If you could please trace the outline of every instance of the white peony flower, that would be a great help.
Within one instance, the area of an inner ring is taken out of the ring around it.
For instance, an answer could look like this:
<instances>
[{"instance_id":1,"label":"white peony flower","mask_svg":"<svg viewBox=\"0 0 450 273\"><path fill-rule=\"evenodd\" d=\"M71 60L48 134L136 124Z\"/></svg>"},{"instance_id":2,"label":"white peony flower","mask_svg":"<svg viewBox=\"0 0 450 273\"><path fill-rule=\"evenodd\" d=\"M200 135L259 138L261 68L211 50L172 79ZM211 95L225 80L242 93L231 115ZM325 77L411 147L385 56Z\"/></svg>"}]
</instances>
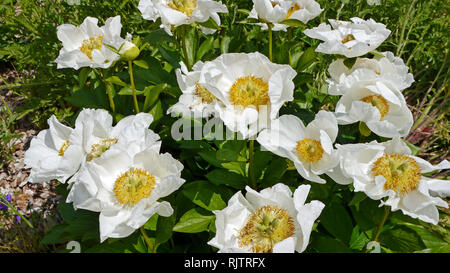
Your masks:
<instances>
[{"instance_id":1,"label":"white peony flower","mask_svg":"<svg viewBox=\"0 0 450 273\"><path fill-rule=\"evenodd\" d=\"M76 179L78 170L81 166L99 157L117 143L126 143L141 139L146 135L149 141L155 142L160 146L159 136L148 129L153 119L152 114L142 113L126 117L121 120L114 126L112 126L113 118L106 110L100 109L83 109L78 116L75 122L75 130L58 122L56 117L52 116L48 121L50 128L39 133L37 137L32 139L30 147L25 154L25 163L32 169L28 182L36 183L56 179L63 183L70 177L69 183L73 183Z\"/></svg>"},{"instance_id":2,"label":"white peony flower","mask_svg":"<svg viewBox=\"0 0 450 273\"><path fill-rule=\"evenodd\" d=\"M199 84L200 77L204 63L200 61L193 66L191 73L189 72L186 66L183 62L180 62L181 68L177 69L176 73L178 84L183 94L179 97L179 101L174 105L168 109L167 113L174 113L181 114L185 116L206 117L214 113L215 105L217 101L216 97L209 92L206 88Z\"/></svg>"},{"instance_id":3,"label":"white peony flower","mask_svg":"<svg viewBox=\"0 0 450 273\"><path fill-rule=\"evenodd\" d=\"M401 92L397 89L395 83L378 78L372 78L371 73L365 73L365 70L356 71L358 75L357 80L351 80L347 81L353 85L345 87L345 92L337 103L335 110L335 114L339 124L344 125L354 123L360 121L364 122L371 131L380 136L391 138L397 136L406 136L409 132L413 124L413 117L411 112L408 107L405 99ZM339 90L344 92L344 87Z\"/></svg>"},{"instance_id":4,"label":"white peony flower","mask_svg":"<svg viewBox=\"0 0 450 273\"><path fill-rule=\"evenodd\" d=\"M335 20L329 19L331 26L324 23L322 23L317 27L303 31L307 36L324 41L316 49L317 52L321 52L327 54L336 54L343 55L349 58L361 56L377 48L389 35L391 31L387 29L384 24L375 22L373 19L365 20L355 17L350 19L353 22Z\"/></svg>"},{"instance_id":5,"label":"white peony flower","mask_svg":"<svg viewBox=\"0 0 450 273\"><path fill-rule=\"evenodd\" d=\"M32 183L45 182L55 179L63 183L69 178L77 172L83 160L83 153L81 145L81 139L75 137L73 129L60 123L53 114L48 120L49 129L41 131L36 137L32 138L29 149L25 153L24 161L27 167L31 169L30 175L28 179L24 184L28 182Z\"/></svg>"},{"instance_id":6,"label":"white peony flower","mask_svg":"<svg viewBox=\"0 0 450 273\"><path fill-rule=\"evenodd\" d=\"M280 23L285 20L292 19L299 20L305 24L319 15L323 10L318 3L313 0L273 0L275 1L267 0L253 0L253 8L249 14L249 18L261 19L274 25L272 30L277 31L281 30L286 31L288 26ZM261 22L262 30L267 29L267 25L262 23Z\"/></svg>"},{"instance_id":7,"label":"white peony flower","mask_svg":"<svg viewBox=\"0 0 450 273\"><path fill-rule=\"evenodd\" d=\"M309 203L305 204L306 199L310 189L310 185L300 185L293 194L287 185L281 183L258 192L246 186L247 193L245 198L239 190L228 202L228 206L222 210L214 212L216 216L216 236L207 243L217 248L223 253L246 253L250 252L277 253L284 253L303 252L307 247L314 222L318 217L325 205L321 202L314 200Z\"/></svg>"},{"instance_id":8,"label":"white peony flower","mask_svg":"<svg viewBox=\"0 0 450 273\"><path fill-rule=\"evenodd\" d=\"M57 32L58 39L62 42L63 46L58 57L55 61L57 64L57 68L69 68L78 69L81 67L102 68L106 68L110 67L112 63L121 57L109 49L106 45L119 49L124 42L132 38L128 34L127 39L120 38L122 26L120 16L115 16L107 19L104 26L98 28L98 18L86 17L81 26L76 26L69 24L58 25Z\"/></svg>"},{"instance_id":9,"label":"white peony flower","mask_svg":"<svg viewBox=\"0 0 450 273\"><path fill-rule=\"evenodd\" d=\"M356 192L365 192L369 198L376 200L381 200L381 205L390 205L392 211L401 210L404 214L436 225L439 220L439 214L436 206L448 208L448 203L438 197L446 197L450 195L450 181L440 180L426 177L421 174L437 170L450 168L450 163L446 160L435 166L420 158L411 155L411 151L401 139L397 137L390 141L379 143L375 141L365 144L357 144L337 145L340 160L340 164L332 177L337 182L343 184L353 183Z\"/></svg>"},{"instance_id":10,"label":"white peony flower","mask_svg":"<svg viewBox=\"0 0 450 273\"><path fill-rule=\"evenodd\" d=\"M356 84L362 82L367 82L372 83L378 80L391 83L392 87L399 91L401 91L409 87L414 82L413 75L408 72L408 67L404 65L403 59L394 56L392 52L383 52L384 57L375 57L374 59L362 58L357 58L355 63L350 70L344 63L344 59L338 59L331 63L328 69L328 71L331 76L332 77L326 81L329 85L328 93L332 95L343 95Z\"/></svg>"},{"instance_id":11,"label":"white peony flower","mask_svg":"<svg viewBox=\"0 0 450 273\"><path fill-rule=\"evenodd\" d=\"M173 210L169 202L165 201L160 202L159 199L169 195L180 187L185 181L180 177L183 165L167 153L159 154L160 143L156 143L153 135L148 129L143 136L127 143L123 142L113 146L100 157L83 166L80 170L76 180L68 196L67 202L72 202L75 208L99 212L100 241L102 242L108 238L121 238L126 237L145 224L151 216L156 213L167 218L172 214Z\"/></svg>"},{"instance_id":12,"label":"white peony flower","mask_svg":"<svg viewBox=\"0 0 450 273\"><path fill-rule=\"evenodd\" d=\"M75 126L74 135L81 140L81 144L85 158L84 162L89 162L99 157L113 146L123 142L126 146L126 143L143 139L148 133L152 140L153 141L157 141L160 137L148 128L153 120L153 115L146 113L140 113L136 115L131 115L122 119L113 127L113 118L106 110L100 109L83 109L78 116L75 122Z\"/></svg>"},{"instance_id":13,"label":"white peony flower","mask_svg":"<svg viewBox=\"0 0 450 273\"><path fill-rule=\"evenodd\" d=\"M218 99L222 103L215 103L215 109L217 114L224 123L231 131L241 133L244 139L255 135L261 130L270 126L270 122L277 117L279 110L285 102L293 100L293 94L294 86L293 79L297 73L288 65L273 64L267 57L257 52L254 53L233 53L223 54L214 60L204 64L202 69L203 71L198 83L205 88Z\"/></svg>"},{"instance_id":14,"label":"white peony flower","mask_svg":"<svg viewBox=\"0 0 450 273\"><path fill-rule=\"evenodd\" d=\"M228 11L227 7L220 2L212 0L140 0L138 7L144 19L154 21L161 17L161 26L169 35L173 35L171 30L172 26L177 27L185 24L189 25L195 22L206 22L211 18L220 26L221 22L218 13L227 13ZM213 30L201 27L205 34L210 34L214 32Z\"/></svg>"},{"instance_id":15,"label":"white peony flower","mask_svg":"<svg viewBox=\"0 0 450 273\"><path fill-rule=\"evenodd\" d=\"M334 168L339 163L333 145L338 133L338 127L336 119L333 113L321 110L319 111L314 120L305 127L302 122L298 117L291 115L284 115L272 122L271 127L260 132L257 139L261 146L277 155L290 159L294 164L299 174L306 179L312 181L319 183L325 183L326 181L318 176Z\"/></svg>"}]
</instances>

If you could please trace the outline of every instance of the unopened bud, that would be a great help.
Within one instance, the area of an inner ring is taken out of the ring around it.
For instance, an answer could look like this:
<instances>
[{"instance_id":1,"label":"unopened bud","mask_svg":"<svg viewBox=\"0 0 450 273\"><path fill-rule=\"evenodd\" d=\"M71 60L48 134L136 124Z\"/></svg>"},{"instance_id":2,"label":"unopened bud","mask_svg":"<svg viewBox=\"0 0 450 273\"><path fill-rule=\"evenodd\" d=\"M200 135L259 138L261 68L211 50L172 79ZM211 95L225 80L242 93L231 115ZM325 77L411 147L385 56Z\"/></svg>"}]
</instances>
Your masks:
<instances>
[{"instance_id":1,"label":"unopened bud","mask_svg":"<svg viewBox=\"0 0 450 273\"><path fill-rule=\"evenodd\" d=\"M134 44L128 41L125 41L121 47L119 54L121 55L121 59L126 61L130 61L135 59L139 56L140 52L139 48Z\"/></svg>"}]
</instances>

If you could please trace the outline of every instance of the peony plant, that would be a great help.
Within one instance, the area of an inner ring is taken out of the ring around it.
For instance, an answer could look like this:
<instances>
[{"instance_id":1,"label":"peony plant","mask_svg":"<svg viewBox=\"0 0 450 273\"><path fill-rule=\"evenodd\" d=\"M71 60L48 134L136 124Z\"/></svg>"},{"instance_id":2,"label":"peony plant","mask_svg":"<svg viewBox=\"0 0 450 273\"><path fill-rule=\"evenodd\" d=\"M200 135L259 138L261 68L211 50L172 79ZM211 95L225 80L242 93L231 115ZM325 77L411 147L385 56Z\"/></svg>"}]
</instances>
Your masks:
<instances>
[{"instance_id":1,"label":"peony plant","mask_svg":"<svg viewBox=\"0 0 450 273\"><path fill-rule=\"evenodd\" d=\"M61 24L56 32L61 48L54 62L61 73L75 70L77 84L67 101L73 105L74 117L60 121L54 116L48 119L48 127L33 138L25 155L25 163L31 170L28 183L43 183L57 179L63 198L58 209L64 222L44 237L44 242L81 241L82 250L101 252L110 250L148 252L289 253L298 252L369 252L374 243L386 253L396 246L396 231L408 227L420 235L431 237L429 229L438 227L445 217L438 207L447 208L450 183L440 171L450 167L447 159L435 165L417 156L417 148L405 140L416 123L403 91L415 84L407 62L390 51L376 52L380 46L384 51L391 31L373 19L353 17L349 21L325 18L320 3L312 0L253 0L250 10L212 0L142 0L134 7L143 25L125 25L129 32L123 39L121 15L106 19L104 26L98 27L99 18L86 17L80 25ZM183 131L181 139L174 135Z\"/></svg>"}]
</instances>

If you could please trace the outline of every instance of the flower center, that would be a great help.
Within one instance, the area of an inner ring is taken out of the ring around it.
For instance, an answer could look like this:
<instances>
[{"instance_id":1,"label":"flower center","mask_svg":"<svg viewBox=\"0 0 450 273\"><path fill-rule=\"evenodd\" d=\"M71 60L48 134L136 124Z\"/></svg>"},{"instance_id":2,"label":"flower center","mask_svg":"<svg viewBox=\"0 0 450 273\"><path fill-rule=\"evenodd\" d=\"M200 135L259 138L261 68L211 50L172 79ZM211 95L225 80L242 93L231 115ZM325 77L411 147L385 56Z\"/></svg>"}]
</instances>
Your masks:
<instances>
[{"instance_id":1,"label":"flower center","mask_svg":"<svg viewBox=\"0 0 450 273\"><path fill-rule=\"evenodd\" d=\"M244 107L244 108L250 105L253 105L257 107L261 105L267 105L270 100L268 93L269 85L261 78L253 76L247 76L236 79L229 91L230 95L230 99L233 105L239 105Z\"/></svg>"},{"instance_id":2,"label":"flower center","mask_svg":"<svg viewBox=\"0 0 450 273\"><path fill-rule=\"evenodd\" d=\"M214 95L209 92L206 88L201 85L197 83L196 84L195 94L199 97L200 97L202 102L205 103L210 103L214 101L215 97Z\"/></svg>"},{"instance_id":3,"label":"flower center","mask_svg":"<svg viewBox=\"0 0 450 273\"><path fill-rule=\"evenodd\" d=\"M405 194L411 191L416 189L421 179L421 170L415 160L408 156L393 153L389 154L385 153L382 157L378 158L374 164L371 170L374 176L382 175L386 180L384 187L385 190L392 190L398 193Z\"/></svg>"},{"instance_id":4,"label":"flower center","mask_svg":"<svg viewBox=\"0 0 450 273\"><path fill-rule=\"evenodd\" d=\"M92 51L96 49L99 50L100 50L102 46L103 36L101 35L97 36L90 37L90 38L83 41L81 46L80 49L84 54L88 56L91 61L92 59Z\"/></svg>"},{"instance_id":5,"label":"flower center","mask_svg":"<svg viewBox=\"0 0 450 273\"><path fill-rule=\"evenodd\" d=\"M322 158L324 151L320 142L320 141L313 139L305 138L305 139L298 141L296 149L297 151L298 156L302 159L303 159L308 162L314 163L318 161Z\"/></svg>"},{"instance_id":6,"label":"flower center","mask_svg":"<svg viewBox=\"0 0 450 273\"><path fill-rule=\"evenodd\" d=\"M380 95L369 95L371 96L367 96L361 99L361 101L371 104L371 105L376 107L379 110L381 117L380 119L384 117L388 112L389 111L389 107L388 103L386 99Z\"/></svg>"},{"instance_id":7,"label":"flower center","mask_svg":"<svg viewBox=\"0 0 450 273\"><path fill-rule=\"evenodd\" d=\"M90 161L95 158L99 157L111 147L112 145L117 143L117 138L113 138L109 139L105 139L100 142L101 143L93 144L91 147L91 151L88 155L88 161Z\"/></svg>"},{"instance_id":8,"label":"flower center","mask_svg":"<svg viewBox=\"0 0 450 273\"><path fill-rule=\"evenodd\" d=\"M155 177L147 171L142 169L136 168L138 169L133 169L126 172L121 175L116 179L113 191L117 200L120 204L132 206L136 205L139 201L149 196L154 188L155 186Z\"/></svg>"},{"instance_id":9,"label":"flower center","mask_svg":"<svg viewBox=\"0 0 450 273\"><path fill-rule=\"evenodd\" d=\"M197 0L169 0L168 2L168 6L173 9L183 13L187 15L187 16L191 16L193 12L197 6Z\"/></svg>"},{"instance_id":10,"label":"flower center","mask_svg":"<svg viewBox=\"0 0 450 273\"><path fill-rule=\"evenodd\" d=\"M285 18L285 19L289 19L290 16L296 11L302 9L296 2L295 5L289 8L289 9Z\"/></svg>"},{"instance_id":11,"label":"flower center","mask_svg":"<svg viewBox=\"0 0 450 273\"><path fill-rule=\"evenodd\" d=\"M275 244L293 235L295 228L293 219L289 215L286 210L273 206L268 205L260 208L250 215L249 219L244 227L239 232L238 239L239 237L239 247L247 247L256 253L271 253Z\"/></svg>"},{"instance_id":12,"label":"flower center","mask_svg":"<svg viewBox=\"0 0 450 273\"><path fill-rule=\"evenodd\" d=\"M355 40L355 37L351 34L349 34L343 38L341 42L344 44L350 41Z\"/></svg>"},{"instance_id":13,"label":"flower center","mask_svg":"<svg viewBox=\"0 0 450 273\"><path fill-rule=\"evenodd\" d=\"M64 156L65 152L68 148L70 144L69 141L70 140L65 140L65 141L59 150L59 151L58 155L60 156Z\"/></svg>"}]
</instances>

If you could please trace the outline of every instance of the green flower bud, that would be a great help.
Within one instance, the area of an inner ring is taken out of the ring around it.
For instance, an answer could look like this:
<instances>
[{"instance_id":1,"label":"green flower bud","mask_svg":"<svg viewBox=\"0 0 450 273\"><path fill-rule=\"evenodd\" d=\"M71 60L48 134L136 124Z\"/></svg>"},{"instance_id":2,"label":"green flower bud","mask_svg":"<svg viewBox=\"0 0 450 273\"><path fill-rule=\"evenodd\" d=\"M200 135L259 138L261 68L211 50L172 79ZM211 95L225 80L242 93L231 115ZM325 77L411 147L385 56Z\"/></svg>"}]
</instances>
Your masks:
<instances>
[{"instance_id":1,"label":"green flower bud","mask_svg":"<svg viewBox=\"0 0 450 273\"><path fill-rule=\"evenodd\" d=\"M121 60L129 61L132 60L136 59L139 56L140 52L139 48L134 44L128 41L125 41L122 45L120 50L119 53L121 56Z\"/></svg>"}]
</instances>

